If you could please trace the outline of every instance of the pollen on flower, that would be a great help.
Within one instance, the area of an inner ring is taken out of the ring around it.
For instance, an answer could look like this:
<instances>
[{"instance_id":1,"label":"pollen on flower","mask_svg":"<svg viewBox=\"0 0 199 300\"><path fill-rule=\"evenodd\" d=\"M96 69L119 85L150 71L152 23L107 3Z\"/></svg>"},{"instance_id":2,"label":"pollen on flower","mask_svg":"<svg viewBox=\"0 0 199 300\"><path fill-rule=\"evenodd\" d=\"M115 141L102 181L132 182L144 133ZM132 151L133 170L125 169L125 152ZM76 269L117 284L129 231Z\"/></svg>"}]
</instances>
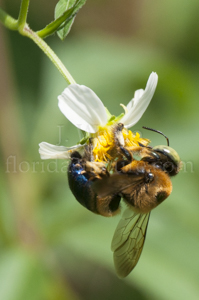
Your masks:
<instances>
[{"instance_id":1,"label":"pollen on flower","mask_svg":"<svg viewBox=\"0 0 199 300\"><path fill-rule=\"evenodd\" d=\"M116 156L115 158L115 151L116 145L114 135L114 131L116 124L110 126L100 127L98 132L93 135L93 152L94 160L97 162L106 162L117 159L119 157L119 153L117 158ZM131 148L140 146L139 143L140 143L144 146L148 145L150 141L148 139L144 139L140 137L139 133L134 134L133 132L124 128L122 132L124 139L124 146L127 147ZM114 151L114 156L113 153L113 149Z\"/></svg>"},{"instance_id":2,"label":"pollen on flower","mask_svg":"<svg viewBox=\"0 0 199 300\"><path fill-rule=\"evenodd\" d=\"M93 153L95 161L100 161L98 162L112 160L112 158L110 154L108 153L114 145L114 141L112 129L112 126L107 126L103 128L100 128L98 132L94 135L93 140Z\"/></svg>"},{"instance_id":3,"label":"pollen on flower","mask_svg":"<svg viewBox=\"0 0 199 300\"><path fill-rule=\"evenodd\" d=\"M124 128L123 131L122 131L125 143L125 146L128 147L135 147L139 146L139 143L143 145L143 146L147 146L150 142L150 140L149 139L141 138L139 133L136 132L135 134L131 131Z\"/></svg>"}]
</instances>

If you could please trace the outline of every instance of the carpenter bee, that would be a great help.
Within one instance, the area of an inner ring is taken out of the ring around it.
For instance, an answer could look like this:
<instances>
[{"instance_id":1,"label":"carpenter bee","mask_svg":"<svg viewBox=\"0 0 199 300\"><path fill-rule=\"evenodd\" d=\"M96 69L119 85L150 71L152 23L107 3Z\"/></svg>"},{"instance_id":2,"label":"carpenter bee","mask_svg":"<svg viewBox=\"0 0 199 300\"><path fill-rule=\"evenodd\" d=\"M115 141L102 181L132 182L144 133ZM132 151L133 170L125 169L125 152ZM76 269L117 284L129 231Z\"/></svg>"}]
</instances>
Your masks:
<instances>
[{"instance_id":1,"label":"carpenter bee","mask_svg":"<svg viewBox=\"0 0 199 300\"><path fill-rule=\"evenodd\" d=\"M87 146L83 155L75 151L71 155L71 161L68 170L68 179L70 188L77 200L85 207L92 212L105 216L113 216L120 211L120 203L122 198L128 206L123 215L118 225L114 234L111 247L114 254L114 262L117 274L122 278L127 276L137 264L143 248L150 214L150 211L157 206L170 195L172 188L170 177L176 175L180 169L180 159L176 151L169 147L169 141L167 137L167 146L146 147L141 144L138 147L130 148L125 147L122 134L123 124L117 124L114 130L113 134L115 142L115 147L118 153L118 159L111 163L112 172L109 172L105 163L98 162L94 162L92 156L92 142ZM163 134L156 130L145 127L144 128ZM140 160L135 159L135 155L139 155Z\"/></svg>"},{"instance_id":2,"label":"carpenter bee","mask_svg":"<svg viewBox=\"0 0 199 300\"><path fill-rule=\"evenodd\" d=\"M117 274L121 278L126 277L133 269L136 265L141 254L145 240L148 223L151 210L157 206L170 195L172 188L170 177L176 175L180 169L180 158L176 151L169 146L169 141L167 137L167 146L160 145L153 148L140 146L132 149L128 149L124 147L121 137L121 131L124 124L118 124L115 133L115 142L118 149L123 155L123 159L118 160L115 166L116 172L105 179L95 182L94 189L97 190L98 197L106 197L109 195L120 195L128 207L125 211L115 231L113 238L111 247L114 254L114 262ZM139 161L134 159L134 154L139 154L141 159ZM154 131L164 135L164 134L156 130L145 127L143 128Z\"/></svg>"}]
</instances>

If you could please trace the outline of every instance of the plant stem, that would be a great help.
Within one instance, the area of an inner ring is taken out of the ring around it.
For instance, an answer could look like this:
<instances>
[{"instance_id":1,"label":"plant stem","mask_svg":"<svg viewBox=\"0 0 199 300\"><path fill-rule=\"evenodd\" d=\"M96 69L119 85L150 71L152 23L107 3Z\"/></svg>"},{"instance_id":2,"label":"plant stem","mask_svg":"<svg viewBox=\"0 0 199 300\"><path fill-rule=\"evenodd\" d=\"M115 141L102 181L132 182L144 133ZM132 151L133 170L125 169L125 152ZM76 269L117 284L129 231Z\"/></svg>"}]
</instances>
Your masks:
<instances>
[{"instance_id":1,"label":"plant stem","mask_svg":"<svg viewBox=\"0 0 199 300\"><path fill-rule=\"evenodd\" d=\"M20 10L18 18L18 29L20 33L20 30L23 30L24 26L25 26L27 17L29 4L29 0L22 0L20 8Z\"/></svg>"},{"instance_id":2,"label":"plant stem","mask_svg":"<svg viewBox=\"0 0 199 300\"><path fill-rule=\"evenodd\" d=\"M18 30L18 22L17 20L13 18L5 12L0 8L0 20L4 26L11 30Z\"/></svg>"},{"instance_id":3,"label":"plant stem","mask_svg":"<svg viewBox=\"0 0 199 300\"><path fill-rule=\"evenodd\" d=\"M62 75L66 81L70 84L72 84L76 83L72 76L71 75L61 61L54 52L46 43L43 39L42 39L34 32L29 28L27 23L23 29L23 32L19 32L22 34L25 36L26 36L33 40L42 50L49 58L53 63Z\"/></svg>"},{"instance_id":4,"label":"plant stem","mask_svg":"<svg viewBox=\"0 0 199 300\"><path fill-rule=\"evenodd\" d=\"M33 40L48 57L53 63L67 82L70 84L72 84L76 83L72 76L71 75L61 61L54 52L38 34L30 29L26 22L28 10L29 2L29 0L22 0L18 20L16 20L9 15L0 8L0 20L4 25L6 27L12 30L18 30L20 34L25 36Z\"/></svg>"}]
</instances>

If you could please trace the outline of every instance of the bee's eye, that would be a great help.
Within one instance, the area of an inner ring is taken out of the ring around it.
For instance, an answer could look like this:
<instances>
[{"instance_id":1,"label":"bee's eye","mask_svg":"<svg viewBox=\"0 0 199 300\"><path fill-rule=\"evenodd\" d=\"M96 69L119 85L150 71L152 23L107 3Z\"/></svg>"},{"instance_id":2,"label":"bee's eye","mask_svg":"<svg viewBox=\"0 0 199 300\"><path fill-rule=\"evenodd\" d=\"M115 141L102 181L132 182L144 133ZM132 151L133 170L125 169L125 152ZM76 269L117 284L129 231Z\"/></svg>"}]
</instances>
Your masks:
<instances>
[{"instance_id":1,"label":"bee's eye","mask_svg":"<svg viewBox=\"0 0 199 300\"><path fill-rule=\"evenodd\" d=\"M170 174L172 174L174 172L175 168L174 164L173 163L168 161L169 162L165 162L163 165L163 167L164 171Z\"/></svg>"}]
</instances>

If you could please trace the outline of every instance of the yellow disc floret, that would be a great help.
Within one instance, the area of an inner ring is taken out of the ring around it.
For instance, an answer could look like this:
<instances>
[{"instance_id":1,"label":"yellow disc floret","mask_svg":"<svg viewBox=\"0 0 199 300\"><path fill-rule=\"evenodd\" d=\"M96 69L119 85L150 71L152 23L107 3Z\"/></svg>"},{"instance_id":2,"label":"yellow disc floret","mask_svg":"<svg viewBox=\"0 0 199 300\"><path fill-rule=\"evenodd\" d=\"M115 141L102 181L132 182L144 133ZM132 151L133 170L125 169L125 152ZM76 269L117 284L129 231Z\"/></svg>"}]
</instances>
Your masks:
<instances>
[{"instance_id":1,"label":"yellow disc floret","mask_svg":"<svg viewBox=\"0 0 199 300\"><path fill-rule=\"evenodd\" d=\"M92 136L93 152L94 160L99 162L104 161L102 162L107 162L116 159L116 157L112 157L111 154L113 149L115 149L116 145L115 141L114 132L115 126L117 126L117 123L112 125L108 125L104 127L100 127L97 133L93 134ZM129 130L125 128L122 129L122 133L124 140L124 147L127 147L132 149L132 151L134 147L138 147L141 143L144 147L148 145L150 141L148 139L144 139L140 137L139 133L134 134L134 133Z\"/></svg>"}]
</instances>

